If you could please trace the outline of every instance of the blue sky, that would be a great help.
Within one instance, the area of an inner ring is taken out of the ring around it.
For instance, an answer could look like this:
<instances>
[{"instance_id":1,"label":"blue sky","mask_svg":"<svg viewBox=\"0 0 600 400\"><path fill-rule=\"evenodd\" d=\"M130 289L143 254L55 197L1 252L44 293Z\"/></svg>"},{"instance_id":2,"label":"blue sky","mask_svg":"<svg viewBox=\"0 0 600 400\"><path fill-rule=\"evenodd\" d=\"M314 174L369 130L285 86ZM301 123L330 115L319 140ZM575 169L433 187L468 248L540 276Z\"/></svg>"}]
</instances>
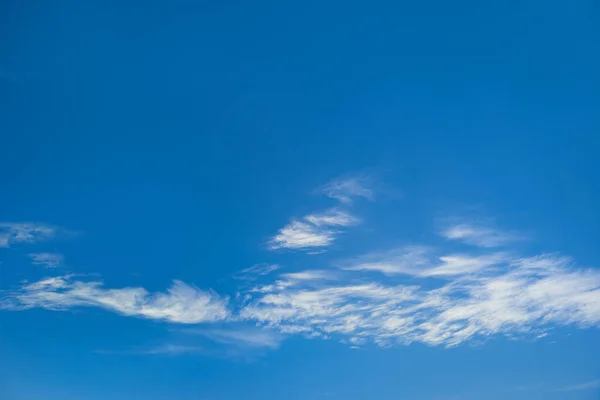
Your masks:
<instances>
[{"instance_id":1,"label":"blue sky","mask_svg":"<svg viewBox=\"0 0 600 400\"><path fill-rule=\"evenodd\" d=\"M147 2L5 1L0 6L0 229L0 398L10 400L132 399L165 400L303 399L392 400L598 399L600 395L600 157L600 41L598 5L591 1L451 2Z\"/></svg>"}]
</instances>

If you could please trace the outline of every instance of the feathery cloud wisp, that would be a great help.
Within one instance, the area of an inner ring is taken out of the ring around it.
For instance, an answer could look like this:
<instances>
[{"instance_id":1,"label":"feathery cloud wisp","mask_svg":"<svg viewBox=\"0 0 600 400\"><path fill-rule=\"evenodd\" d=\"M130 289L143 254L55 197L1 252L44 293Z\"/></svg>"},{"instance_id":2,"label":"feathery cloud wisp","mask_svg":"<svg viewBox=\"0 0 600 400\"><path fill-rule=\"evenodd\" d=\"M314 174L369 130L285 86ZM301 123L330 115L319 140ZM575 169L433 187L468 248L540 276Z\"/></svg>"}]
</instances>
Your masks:
<instances>
[{"instance_id":1,"label":"feathery cloud wisp","mask_svg":"<svg viewBox=\"0 0 600 400\"><path fill-rule=\"evenodd\" d=\"M538 339L555 326L572 326L585 327L600 326L600 271L576 269L568 259L554 255L543 255L526 258L499 258L493 253L489 255L470 256L478 268L461 268L460 273L435 273L412 275L411 284L360 279L344 280L323 270L310 270L280 275L274 283L256 286L245 293L240 304L230 306L225 299L177 281L166 293L151 294L142 288L104 289L99 282L72 281L69 277L56 277L28 284L0 301L0 308L16 310L38 307L54 310L65 310L77 307L99 307L128 316L140 317L185 324L221 321L249 321L285 335L298 334L313 338L337 337L354 345L371 341L381 346L417 341L430 345L453 346L476 339L486 339L496 335L525 335ZM248 342L246 346L276 347L276 340L260 331L252 337L234 330L206 330L214 341ZM448 267L443 264L427 271Z\"/></svg>"},{"instance_id":2,"label":"feathery cloud wisp","mask_svg":"<svg viewBox=\"0 0 600 400\"><path fill-rule=\"evenodd\" d=\"M259 277L267 275L281 268L275 264L256 264L251 267L244 269L233 275L235 279L251 281L258 279Z\"/></svg>"},{"instance_id":3,"label":"feathery cloud wisp","mask_svg":"<svg viewBox=\"0 0 600 400\"><path fill-rule=\"evenodd\" d=\"M95 282L73 281L70 276L46 278L36 283L27 284L0 303L0 308L16 310L34 308L44 308L52 310L66 310L77 307L98 307L124 315L187 324L225 320L229 315L229 310L227 306L228 298L221 298L214 293L203 291L179 281L175 281L166 293L150 293L143 288L104 289L101 282Z\"/></svg>"},{"instance_id":4,"label":"feathery cloud wisp","mask_svg":"<svg viewBox=\"0 0 600 400\"><path fill-rule=\"evenodd\" d=\"M240 310L240 317L283 331L296 331L311 337L325 337L336 335L349 340L353 338L368 339L383 346L417 341L430 345L454 346L473 339L485 339L498 334L538 336L555 326L600 326L600 272L567 268L564 259L550 255L516 259L491 254L486 256L473 256L459 262L448 257L441 257L445 264L415 275L411 285L369 281L352 283L308 280L291 284L268 285L264 288L256 288L253 299ZM422 285L419 280L442 275L444 279L435 284Z\"/></svg>"}]
</instances>

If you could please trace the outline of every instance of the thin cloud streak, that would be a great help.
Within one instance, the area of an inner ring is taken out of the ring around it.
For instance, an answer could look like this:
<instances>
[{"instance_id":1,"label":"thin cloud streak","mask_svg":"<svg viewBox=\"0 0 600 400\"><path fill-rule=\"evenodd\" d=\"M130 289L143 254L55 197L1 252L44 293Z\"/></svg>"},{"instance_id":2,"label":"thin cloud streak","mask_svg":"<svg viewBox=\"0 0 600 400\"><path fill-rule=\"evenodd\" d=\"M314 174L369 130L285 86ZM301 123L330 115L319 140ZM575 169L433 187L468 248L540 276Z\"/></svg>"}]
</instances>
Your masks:
<instances>
[{"instance_id":1,"label":"thin cloud streak","mask_svg":"<svg viewBox=\"0 0 600 400\"><path fill-rule=\"evenodd\" d=\"M476 256L465 254L451 254L435 257L430 248L423 246L408 246L383 253L372 253L354 260L347 261L339 268L349 271L378 272L389 276L398 275L406 275L418 277L449 277L474 273L499 264L507 260L507 255L500 253L494 253Z\"/></svg>"},{"instance_id":2,"label":"thin cloud streak","mask_svg":"<svg viewBox=\"0 0 600 400\"><path fill-rule=\"evenodd\" d=\"M226 345L241 348L261 348L278 349L283 339L282 334L277 331L264 328L249 328L229 327L231 328L211 329L187 329L183 331L184 333L204 336L212 341Z\"/></svg>"},{"instance_id":3,"label":"thin cloud streak","mask_svg":"<svg viewBox=\"0 0 600 400\"><path fill-rule=\"evenodd\" d=\"M449 240L457 240L469 245L486 248L500 247L523 239L522 237L514 233L502 231L491 227L468 223L460 223L446 228L441 233L442 236Z\"/></svg>"},{"instance_id":4,"label":"thin cloud streak","mask_svg":"<svg viewBox=\"0 0 600 400\"><path fill-rule=\"evenodd\" d=\"M600 380L592 380L594 381L590 381L573 385L572 385L557 389L556 391L561 392L566 392L579 391L596 389L600 388Z\"/></svg>"}]
</instances>

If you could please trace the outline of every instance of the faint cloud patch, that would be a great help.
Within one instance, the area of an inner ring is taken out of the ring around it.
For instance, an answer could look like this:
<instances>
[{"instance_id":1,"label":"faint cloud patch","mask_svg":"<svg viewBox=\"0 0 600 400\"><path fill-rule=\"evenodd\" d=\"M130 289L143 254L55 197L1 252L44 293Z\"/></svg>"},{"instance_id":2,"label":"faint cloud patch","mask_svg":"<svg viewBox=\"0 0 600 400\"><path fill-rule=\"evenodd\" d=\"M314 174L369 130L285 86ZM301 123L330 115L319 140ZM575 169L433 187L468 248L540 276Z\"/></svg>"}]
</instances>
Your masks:
<instances>
[{"instance_id":1,"label":"faint cloud patch","mask_svg":"<svg viewBox=\"0 0 600 400\"><path fill-rule=\"evenodd\" d=\"M51 239L56 236L57 233L60 229L56 227L44 224L36 223L16 223L0 222L0 247L9 247L17 243L33 243Z\"/></svg>"},{"instance_id":2,"label":"faint cloud patch","mask_svg":"<svg viewBox=\"0 0 600 400\"><path fill-rule=\"evenodd\" d=\"M186 329L181 332L189 334L200 335L207 338L212 341L223 345L232 346L239 348L251 348L256 349L261 348L278 349L283 339L282 333L266 328L256 327L252 328L244 327L228 327L219 329Z\"/></svg>"},{"instance_id":3,"label":"faint cloud patch","mask_svg":"<svg viewBox=\"0 0 600 400\"><path fill-rule=\"evenodd\" d=\"M355 198L363 198L371 201L375 201L375 197L374 192L371 188L372 184L372 178L368 176L362 176L354 176L334 179L321 187L319 191L328 197L335 199L345 204L351 204Z\"/></svg>"},{"instance_id":4,"label":"faint cloud patch","mask_svg":"<svg viewBox=\"0 0 600 400\"><path fill-rule=\"evenodd\" d=\"M522 235L512 232L501 230L491 225L480 222L463 222L451 224L442 229L440 233L445 239L459 241L469 245L485 248L501 247L525 239Z\"/></svg>"},{"instance_id":5,"label":"faint cloud patch","mask_svg":"<svg viewBox=\"0 0 600 400\"><path fill-rule=\"evenodd\" d=\"M567 386L557 389L555 391L564 392L580 391L596 389L600 388L600 379L590 381L576 384Z\"/></svg>"},{"instance_id":6,"label":"faint cloud patch","mask_svg":"<svg viewBox=\"0 0 600 400\"><path fill-rule=\"evenodd\" d=\"M46 268L54 269L61 265L64 261L63 255L56 253L32 253L28 255L31 259L33 264L42 266Z\"/></svg>"}]
</instances>

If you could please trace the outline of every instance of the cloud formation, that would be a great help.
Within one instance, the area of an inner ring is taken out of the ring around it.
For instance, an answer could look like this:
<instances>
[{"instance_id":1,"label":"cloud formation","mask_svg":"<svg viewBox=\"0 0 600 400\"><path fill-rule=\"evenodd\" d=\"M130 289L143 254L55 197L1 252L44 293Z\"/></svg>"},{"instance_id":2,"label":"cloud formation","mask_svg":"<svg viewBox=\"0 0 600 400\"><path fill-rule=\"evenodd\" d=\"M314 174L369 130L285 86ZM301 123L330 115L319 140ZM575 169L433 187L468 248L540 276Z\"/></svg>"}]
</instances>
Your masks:
<instances>
[{"instance_id":1,"label":"cloud formation","mask_svg":"<svg viewBox=\"0 0 600 400\"><path fill-rule=\"evenodd\" d=\"M307 215L300 220L294 220L279 231L269 242L270 249L299 249L322 248L331 245L335 239L341 232L340 228L357 224L359 220L348 213L335 209L330 209L324 213Z\"/></svg>"},{"instance_id":2,"label":"cloud formation","mask_svg":"<svg viewBox=\"0 0 600 400\"><path fill-rule=\"evenodd\" d=\"M14 244L19 243L33 243L50 239L54 237L57 233L58 229L55 227L43 224L33 223L14 223L0 222L0 246L5 248L10 247Z\"/></svg>"},{"instance_id":3,"label":"cloud formation","mask_svg":"<svg viewBox=\"0 0 600 400\"><path fill-rule=\"evenodd\" d=\"M370 179L364 176L355 176L353 177L340 178L332 180L320 188L320 192L329 197L337 200L345 204L351 204L354 198L360 197L372 201L376 199L373 191L370 187Z\"/></svg>"},{"instance_id":4,"label":"cloud formation","mask_svg":"<svg viewBox=\"0 0 600 400\"><path fill-rule=\"evenodd\" d=\"M474 340L482 340L499 335L539 338L556 326L600 327L600 271L575 268L570 258L547 254L531 257L502 256L492 253L487 255L438 257L440 264L425 268L404 268L403 273L408 279L393 275L376 281L369 271L357 270L310 270L281 274L271 283L260 284L242 293L237 304L228 304L227 299L176 281L166 293L149 294L144 288L105 289L100 282L73 281L70 277L56 277L25 285L0 301L0 308L16 310L38 307L54 310L65 310L77 307L99 307L124 315L184 324L215 322L249 322L267 328L280 335L222 329L202 330L201 334L221 343L236 342L251 346L275 347L282 336L298 334L311 338L336 338L355 347L370 342L383 346L420 342L429 345L454 346Z\"/></svg>"},{"instance_id":5,"label":"cloud formation","mask_svg":"<svg viewBox=\"0 0 600 400\"><path fill-rule=\"evenodd\" d=\"M310 338L333 338L354 347L374 343L382 347L415 342L448 347L498 336L542 338L556 326L600 327L600 270L578 268L572 259L555 254L523 256L504 248L500 251L495 247L510 243L508 235L477 228L450 227L444 236L475 245L458 253L429 245L412 245L363 255L338 262L332 267L314 268L277 273L278 265L260 264L242 271L238 276L242 281L234 301L176 280L166 292L151 293L142 287L106 288L102 282L77 280L70 276L55 277L24 285L0 298L0 309L17 310L36 308L67 310L77 307L97 307L123 315L157 320L178 324L192 324L218 322L230 324L227 328L204 329L196 332L216 342L244 347L276 348L284 336L301 335ZM337 208L321 213L310 214L285 226L271 241L272 248L306 249L327 247L346 228L359 222L355 217ZM46 231L19 228L11 230L11 240L29 241ZM268 331L230 328L244 323L260 326ZM37 261L48 261L48 257L36 253Z\"/></svg>"},{"instance_id":6,"label":"cloud formation","mask_svg":"<svg viewBox=\"0 0 600 400\"><path fill-rule=\"evenodd\" d=\"M286 332L295 331L311 337L330 337L335 335L349 342L372 341L382 346L416 341L431 345L454 346L470 340L485 339L498 334L538 336L556 326L598 326L600 322L600 272L593 270L580 270L572 268L570 260L553 255L544 255L527 258L511 258L492 254L475 257L440 257L442 264L423 271L417 268L406 268L404 273L412 277L410 284L361 279L352 283L336 281L305 281L300 284L272 284L254 289L256 294L240 312L240 317Z\"/></svg>"},{"instance_id":7,"label":"cloud formation","mask_svg":"<svg viewBox=\"0 0 600 400\"><path fill-rule=\"evenodd\" d=\"M32 260L33 265L39 265L44 267L53 269L57 267L64 262L64 258L61 254L55 253L32 253L28 255Z\"/></svg>"},{"instance_id":8,"label":"cloud formation","mask_svg":"<svg viewBox=\"0 0 600 400\"><path fill-rule=\"evenodd\" d=\"M185 324L220 321L227 319L230 314L227 304L228 299L220 297L212 292L205 292L179 281L174 281L172 286L164 293L150 293L143 288L134 287L117 289L105 289L101 282L89 282L72 280L70 276L48 278L35 283L27 284L16 292L11 294L0 301L0 308L16 310L34 308L43 308L51 310L66 310L76 307L98 307L127 316L138 317Z\"/></svg>"}]
</instances>

